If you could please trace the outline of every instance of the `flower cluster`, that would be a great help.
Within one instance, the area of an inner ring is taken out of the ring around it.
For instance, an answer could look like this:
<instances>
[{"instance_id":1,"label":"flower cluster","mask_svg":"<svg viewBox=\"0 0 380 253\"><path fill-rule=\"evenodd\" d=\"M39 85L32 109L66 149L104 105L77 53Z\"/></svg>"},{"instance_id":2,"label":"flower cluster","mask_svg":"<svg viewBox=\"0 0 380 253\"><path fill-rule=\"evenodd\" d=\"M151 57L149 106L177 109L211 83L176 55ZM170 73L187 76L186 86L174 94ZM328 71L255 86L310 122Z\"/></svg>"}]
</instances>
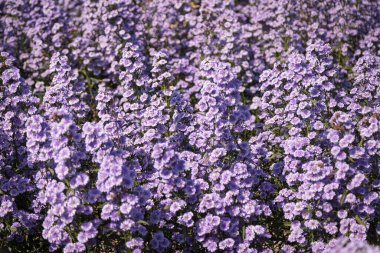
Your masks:
<instances>
[{"instance_id":1,"label":"flower cluster","mask_svg":"<svg viewBox=\"0 0 380 253\"><path fill-rule=\"evenodd\" d=\"M295 53L291 54L285 63L271 70L263 72L261 76L261 97L256 97L254 105L264 123L263 130L273 136L267 145L269 150L276 145L272 159L281 169L280 179L284 184L274 200L284 213L284 218L291 222L288 241L300 245L308 243L308 238L312 238L313 249L323 250L325 242L339 234L348 236L353 240L365 240L370 223L376 223L378 195L378 159L379 121L379 100L375 98L379 94L371 94L372 87L370 79L378 79L378 67L379 59L365 57L360 59L354 69L354 83L345 83L341 80L339 68L334 68L330 48L321 42L317 42L306 47L306 55ZM374 68L363 70L363 65L370 64ZM374 101L368 105L367 101Z\"/></svg>"},{"instance_id":2,"label":"flower cluster","mask_svg":"<svg viewBox=\"0 0 380 253\"><path fill-rule=\"evenodd\" d=\"M0 252L7 252L232 252L242 253L269 252L379 252L380 236L380 16L378 1L254 0L124 0L26 1L10 0L0 3Z\"/></svg>"}]
</instances>

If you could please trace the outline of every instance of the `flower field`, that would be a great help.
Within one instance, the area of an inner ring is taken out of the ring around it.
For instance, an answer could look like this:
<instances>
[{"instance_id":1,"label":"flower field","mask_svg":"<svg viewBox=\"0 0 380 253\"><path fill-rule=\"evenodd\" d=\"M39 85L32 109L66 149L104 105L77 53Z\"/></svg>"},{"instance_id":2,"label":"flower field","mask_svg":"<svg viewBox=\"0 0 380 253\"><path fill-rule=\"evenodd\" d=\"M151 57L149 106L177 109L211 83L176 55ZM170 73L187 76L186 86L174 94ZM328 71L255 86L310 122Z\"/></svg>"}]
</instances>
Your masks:
<instances>
[{"instance_id":1,"label":"flower field","mask_svg":"<svg viewBox=\"0 0 380 253\"><path fill-rule=\"evenodd\" d=\"M154 252L303 253L380 253L380 2L376 0L94 0L0 0L0 252L127 253Z\"/></svg>"}]
</instances>

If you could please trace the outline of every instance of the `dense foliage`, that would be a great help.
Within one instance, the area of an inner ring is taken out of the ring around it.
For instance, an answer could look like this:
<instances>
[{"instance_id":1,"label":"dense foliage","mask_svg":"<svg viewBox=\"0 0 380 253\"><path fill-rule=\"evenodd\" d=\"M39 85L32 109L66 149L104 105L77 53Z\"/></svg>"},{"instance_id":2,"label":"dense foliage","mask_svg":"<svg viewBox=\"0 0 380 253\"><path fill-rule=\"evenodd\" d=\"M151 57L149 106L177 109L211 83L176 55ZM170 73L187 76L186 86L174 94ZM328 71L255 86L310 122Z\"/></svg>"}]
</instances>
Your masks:
<instances>
[{"instance_id":1,"label":"dense foliage","mask_svg":"<svg viewBox=\"0 0 380 253\"><path fill-rule=\"evenodd\" d=\"M380 252L380 109L380 2L376 0L248 0L242 1L218 0L0 0L0 252L212 252L284 252Z\"/></svg>"}]
</instances>

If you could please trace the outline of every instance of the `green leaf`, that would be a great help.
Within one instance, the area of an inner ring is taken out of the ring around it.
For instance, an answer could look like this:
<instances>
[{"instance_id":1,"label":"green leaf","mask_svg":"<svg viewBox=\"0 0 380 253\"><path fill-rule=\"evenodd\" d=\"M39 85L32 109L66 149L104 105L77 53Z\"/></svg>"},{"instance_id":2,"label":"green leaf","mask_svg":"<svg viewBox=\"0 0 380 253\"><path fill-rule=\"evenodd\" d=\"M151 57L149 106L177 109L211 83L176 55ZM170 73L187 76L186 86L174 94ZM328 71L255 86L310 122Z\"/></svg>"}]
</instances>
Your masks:
<instances>
[{"instance_id":1,"label":"green leaf","mask_svg":"<svg viewBox=\"0 0 380 253\"><path fill-rule=\"evenodd\" d=\"M201 8L200 7L200 5L195 4L197 3L191 2L190 1L190 6L195 9Z\"/></svg>"},{"instance_id":2,"label":"green leaf","mask_svg":"<svg viewBox=\"0 0 380 253\"><path fill-rule=\"evenodd\" d=\"M355 218L357 222L365 227L367 226L365 224L358 215L355 215Z\"/></svg>"},{"instance_id":3,"label":"green leaf","mask_svg":"<svg viewBox=\"0 0 380 253\"><path fill-rule=\"evenodd\" d=\"M349 192L349 190L346 190L342 195L341 199L340 200L340 205L342 206L345 200L347 195Z\"/></svg>"},{"instance_id":4,"label":"green leaf","mask_svg":"<svg viewBox=\"0 0 380 253\"><path fill-rule=\"evenodd\" d=\"M293 125L289 123L285 126L285 127L289 129L293 128Z\"/></svg>"},{"instance_id":5,"label":"green leaf","mask_svg":"<svg viewBox=\"0 0 380 253\"><path fill-rule=\"evenodd\" d=\"M363 143L364 140L362 138L358 144L361 148L362 147L364 146Z\"/></svg>"},{"instance_id":6,"label":"green leaf","mask_svg":"<svg viewBox=\"0 0 380 253\"><path fill-rule=\"evenodd\" d=\"M313 208L309 205L311 204L307 204L308 213L312 213L313 212Z\"/></svg>"},{"instance_id":7,"label":"green leaf","mask_svg":"<svg viewBox=\"0 0 380 253\"><path fill-rule=\"evenodd\" d=\"M276 158L276 157L281 155L281 153L274 153L268 158L272 159Z\"/></svg>"},{"instance_id":8,"label":"green leaf","mask_svg":"<svg viewBox=\"0 0 380 253\"><path fill-rule=\"evenodd\" d=\"M137 223L145 225L149 225L149 223L143 220L139 220Z\"/></svg>"},{"instance_id":9,"label":"green leaf","mask_svg":"<svg viewBox=\"0 0 380 253\"><path fill-rule=\"evenodd\" d=\"M49 172L54 175L55 173L53 169L49 167L48 168Z\"/></svg>"}]
</instances>

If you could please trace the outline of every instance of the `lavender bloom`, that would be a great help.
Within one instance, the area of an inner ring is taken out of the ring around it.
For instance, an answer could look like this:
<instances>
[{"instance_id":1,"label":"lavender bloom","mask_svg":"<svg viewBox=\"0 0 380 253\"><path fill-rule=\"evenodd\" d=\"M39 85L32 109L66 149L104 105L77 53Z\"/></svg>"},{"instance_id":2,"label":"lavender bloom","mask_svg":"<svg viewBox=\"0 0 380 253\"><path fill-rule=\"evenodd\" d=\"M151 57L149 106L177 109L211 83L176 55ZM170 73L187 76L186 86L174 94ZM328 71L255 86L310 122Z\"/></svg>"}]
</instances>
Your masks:
<instances>
[{"instance_id":1,"label":"lavender bloom","mask_svg":"<svg viewBox=\"0 0 380 253\"><path fill-rule=\"evenodd\" d=\"M326 1L252 0L190 0L114 0L30 1L6 0L0 4L0 251L23 252L135 252L236 252L240 253L271 252L377 252L379 228L380 200L379 158L380 154L380 25L379 3L375 0Z\"/></svg>"}]
</instances>

